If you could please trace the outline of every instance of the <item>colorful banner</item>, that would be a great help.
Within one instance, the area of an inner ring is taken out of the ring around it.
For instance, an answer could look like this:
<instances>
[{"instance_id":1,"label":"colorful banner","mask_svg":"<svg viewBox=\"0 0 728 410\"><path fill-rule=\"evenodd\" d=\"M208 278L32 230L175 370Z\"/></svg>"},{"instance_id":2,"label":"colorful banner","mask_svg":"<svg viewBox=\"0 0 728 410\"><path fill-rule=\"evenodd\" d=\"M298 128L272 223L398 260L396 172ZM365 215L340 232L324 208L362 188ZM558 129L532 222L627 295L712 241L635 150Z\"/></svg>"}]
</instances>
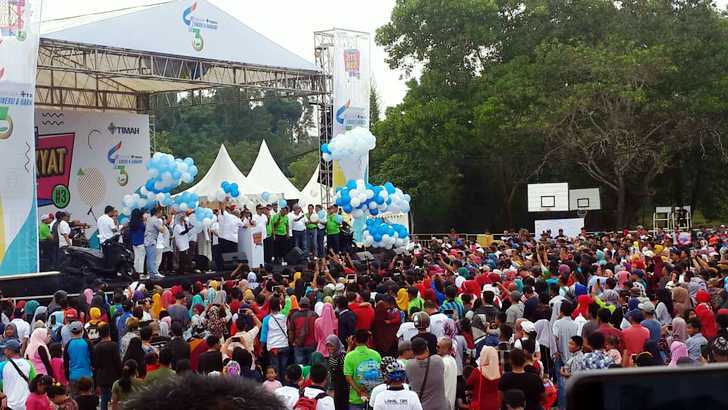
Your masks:
<instances>
[{"instance_id":1,"label":"colorful banner","mask_svg":"<svg viewBox=\"0 0 728 410\"><path fill-rule=\"evenodd\" d=\"M35 79L39 39L41 0L26 0L22 1L0 1L0 275L36 272L38 268L38 226L35 196L34 153L35 148L33 111L34 105Z\"/></svg>"},{"instance_id":2,"label":"colorful banner","mask_svg":"<svg viewBox=\"0 0 728 410\"><path fill-rule=\"evenodd\" d=\"M369 128L370 67L370 37L368 33L355 32L342 30L334 30L334 53L335 51L333 78L334 108L334 119L332 129L332 137L356 127ZM334 187L343 186L348 179L363 179L368 180L368 156L365 161L367 165L363 169L362 175L350 176L345 176L338 162L334 161L333 182Z\"/></svg>"},{"instance_id":3,"label":"colorful banner","mask_svg":"<svg viewBox=\"0 0 728 410\"><path fill-rule=\"evenodd\" d=\"M71 220L77 220L93 227L85 233L90 238L94 232L97 218L102 215L104 206L111 205L120 210L123 196L131 193L145 183L147 175L145 166L149 158L150 149L148 116L124 113L108 113L85 111L61 111L44 109L35 111L37 130L36 157L38 206L43 214L61 210L71 213Z\"/></svg>"}]
</instances>

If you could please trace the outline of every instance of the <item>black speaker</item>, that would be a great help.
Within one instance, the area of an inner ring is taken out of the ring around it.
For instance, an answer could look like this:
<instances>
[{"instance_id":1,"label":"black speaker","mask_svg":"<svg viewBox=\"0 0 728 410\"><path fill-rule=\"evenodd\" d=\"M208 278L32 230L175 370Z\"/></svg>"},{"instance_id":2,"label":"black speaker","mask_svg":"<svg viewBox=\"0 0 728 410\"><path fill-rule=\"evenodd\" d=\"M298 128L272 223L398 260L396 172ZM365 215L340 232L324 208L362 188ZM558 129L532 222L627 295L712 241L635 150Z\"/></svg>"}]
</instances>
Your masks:
<instances>
[{"instance_id":1,"label":"black speaker","mask_svg":"<svg viewBox=\"0 0 728 410\"><path fill-rule=\"evenodd\" d=\"M210 260L206 257L208 256L198 254L193 257L194 265L195 269L197 269L203 272L209 271L210 267Z\"/></svg>"},{"instance_id":2,"label":"black speaker","mask_svg":"<svg viewBox=\"0 0 728 410\"><path fill-rule=\"evenodd\" d=\"M247 255L243 252L233 252L229 253L222 253L223 265L223 270L227 271L231 271L236 268L238 264L243 263L247 263L248 261Z\"/></svg>"},{"instance_id":3,"label":"black speaker","mask_svg":"<svg viewBox=\"0 0 728 410\"><path fill-rule=\"evenodd\" d=\"M298 247L293 247L285 256L286 263L290 265L294 265L302 263L304 260L305 253Z\"/></svg>"}]
</instances>

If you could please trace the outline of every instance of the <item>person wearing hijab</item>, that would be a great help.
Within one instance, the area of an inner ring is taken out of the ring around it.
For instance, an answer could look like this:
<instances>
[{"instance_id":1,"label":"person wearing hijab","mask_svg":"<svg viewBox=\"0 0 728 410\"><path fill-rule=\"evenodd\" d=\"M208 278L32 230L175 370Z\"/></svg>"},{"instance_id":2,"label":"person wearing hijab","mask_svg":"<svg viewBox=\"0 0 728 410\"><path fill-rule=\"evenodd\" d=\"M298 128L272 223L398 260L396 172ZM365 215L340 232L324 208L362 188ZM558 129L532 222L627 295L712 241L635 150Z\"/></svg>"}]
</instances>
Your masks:
<instances>
[{"instance_id":1,"label":"person wearing hijab","mask_svg":"<svg viewBox=\"0 0 728 410\"><path fill-rule=\"evenodd\" d=\"M409 297L408 293L406 288L401 288L397 291L396 298L396 302L397 306L401 311L406 312L408 308L410 300Z\"/></svg>"},{"instance_id":2,"label":"person wearing hijab","mask_svg":"<svg viewBox=\"0 0 728 410\"><path fill-rule=\"evenodd\" d=\"M692 307L692 304L690 299L688 290L682 287L676 287L672 289L672 297L674 312L675 316L683 316L684 312Z\"/></svg>"},{"instance_id":3,"label":"person wearing hijab","mask_svg":"<svg viewBox=\"0 0 728 410\"><path fill-rule=\"evenodd\" d=\"M25 353L25 357L30 360L38 374L53 376L53 371L50 354L47 345L50 341L50 335L47 328L39 328L34 330L31 336Z\"/></svg>"},{"instance_id":4,"label":"person wearing hijab","mask_svg":"<svg viewBox=\"0 0 728 410\"><path fill-rule=\"evenodd\" d=\"M321 353L326 357L330 355L326 345L330 335L336 336L338 328L338 320L334 312L332 305L326 302L323 306L321 313L314 323L314 327L315 339L317 343L317 351Z\"/></svg>"},{"instance_id":5,"label":"person wearing hijab","mask_svg":"<svg viewBox=\"0 0 728 410\"><path fill-rule=\"evenodd\" d=\"M374 319L372 323L372 330L374 349L378 351L381 355L396 356L398 343L396 334L401 322L401 317L396 309L390 309L390 304L386 300L380 300L376 305Z\"/></svg>"},{"instance_id":6,"label":"person wearing hijab","mask_svg":"<svg viewBox=\"0 0 728 410\"><path fill-rule=\"evenodd\" d=\"M133 360L140 364L138 370L139 374L139 378L142 379L146 376L145 354L142 345L142 340L138 337L133 337L130 341L126 351L123 358L122 363L127 363L128 360Z\"/></svg>"},{"instance_id":7,"label":"person wearing hijab","mask_svg":"<svg viewBox=\"0 0 728 410\"><path fill-rule=\"evenodd\" d=\"M717 334L717 329L715 315L710 304L710 294L706 291L701 289L697 291L696 296L697 305L695 308L695 313L700 321L702 326L701 330L704 336L709 340L713 339Z\"/></svg>"},{"instance_id":8,"label":"person wearing hijab","mask_svg":"<svg viewBox=\"0 0 728 410\"><path fill-rule=\"evenodd\" d=\"M44 326L47 319L47 307L45 306L38 306L35 310L32 319L30 323L34 326L39 322L43 323Z\"/></svg>"},{"instance_id":9,"label":"person wearing hijab","mask_svg":"<svg viewBox=\"0 0 728 410\"><path fill-rule=\"evenodd\" d=\"M191 300L189 312L190 313L190 317L194 316L196 313L195 309L197 305L202 305L204 311L204 302L202 296L198 294L195 294L192 298Z\"/></svg>"},{"instance_id":10,"label":"person wearing hijab","mask_svg":"<svg viewBox=\"0 0 728 410\"><path fill-rule=\"evenodd\" d=\"M673 341L670 346L670 353L671 355L670 360L669 367L674 367L678 365L678 360L685 357L689 357L688 350L686 344L680 341Z\"/></svg>"},{"instance_id":11,"label":"person wearing hijab","mask_svg":"<svg viewBox=\"0 0 728 410\"><path fill-rule=\"evenodd\" d=\"M162 297L160 293L154 293L152 296L151 315L154 320L159 320L159 316L163 308L162 299Z\"/></svg>"},{"instance_id":12,"label":"person wearing hijab","mask_svg":"<svg viewBox=\"0 0 728 410\"><path fill-rule=\"evenodd\" d=\"M169 288L162 293L162 305L163 309L167 309L171 305L175 304L175 298L172 291Z\"/></svg>"},{"instance_id":13,"label":"person wearing hijab","mask_svg":"<svg viewBox=\"0 0 728 410\"><path fill-rule=\"evenodd\" d=\"M536 330L536 341L540 346L541 354L541 358L547 373L552 376L556 373L555 365L553 360L553 356L557 351L558 349L555 338L553 334L553 329L548 319L540 319L533 324Z\"/></svg>"},{"instance_id":14,"label":"person wearing hijab","mask_svg":"<svg viewBox=\"0 0 728 410\"><path fill-rule=\"evenodd\" d=\"M219 305L222 307L226 305L227 301L227 292L224 290L220 290L215 292L212 303L215 304Z\"/></svg>"},{"instance_id":15,"label":"person wearing hijab","mask_svg":"<svg viewBox=\"0 0 728 410\"><path fill-rule=\"evenodd\" d=\"M247 276L248 288L254 290L259 286L257 280L257 275L253 272L249 272Z\"/></svg>"},{"instance_id":16,"label":"person wearing hijab","mask_svg":"<svg viewBox=\"0 0 728 410\"><path fill-rule=\"evenodd\" d=\"M332 390L335 392L334 400L336 409L349 409L349 385L344 374L344 359L346 354L346 350L340 340L338 336L334 334L329 334L326 339L326 346L328 353L328 362L329 376Z\"/></svg>"},{"instance_id":17,"label":"person wearing hijab","mask_svg":"<svg viewBox=\"0 0 728 410\"><path fill-rule=\"evenodd\" d=\"M24 309L24 320L29 323L32 324L36 321L33 320L36 309L41 305L35 300L30 300L25 304Z\"/></svg>"},{"instance_id":18,"label":"person wearing hijab","mask_svg":"<svg viewBox=\"0 0 728 410\"><path fill-rule=\"evenodd\" d=\"M207 315L207 320L206 325L208 332L212 335L216 336L221 339L225 338L226 324L224 318L221 316L220 307L216 305L212 305L208 308Z\"/></svg>"},{"instance_id":19,"label":"person wearing hijab","mask_svg":"<svg viewBox=\"0 0 728 410\"><path fill-rule=\"evenodd\" d=\"M500 371L498 351L493 347L489 346L485 346L481 351L478 363L478 369L472 371L466 383L472 392L471 395L471 409L486 410L497 410L501 409L498 389L498 385L501 377Z\"/></svg>"},{"instance_id":20,"label":"person wearing hijab","mask_svg":"<svg viewBox=\"0 0 728 410\"><path fill-rule=\"evenodd\" d=\"M687 324L685 320L680 316L676 316L672 321L672 334L668 341L671 342L677 341L680 342L685 342L688 337L687 328Z\"/></svg>"}]
</instances>

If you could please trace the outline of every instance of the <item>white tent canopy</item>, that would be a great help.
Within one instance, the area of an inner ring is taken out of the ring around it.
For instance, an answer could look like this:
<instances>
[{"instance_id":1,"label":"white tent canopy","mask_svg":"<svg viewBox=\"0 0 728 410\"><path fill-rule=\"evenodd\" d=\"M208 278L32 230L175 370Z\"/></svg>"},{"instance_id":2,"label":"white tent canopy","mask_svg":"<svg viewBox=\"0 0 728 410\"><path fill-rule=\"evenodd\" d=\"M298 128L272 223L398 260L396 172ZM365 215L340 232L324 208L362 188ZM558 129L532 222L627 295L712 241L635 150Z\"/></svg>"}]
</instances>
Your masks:
<instances>
[{"instance_id":1,"label":"white tent canopy","mask_svg":"<svg viewBox=\"0 0 728 410\"><path fill-rule=\"evenodd\" d=\"M221 187L221 183L225 181L238 184L238 188L241 195L260 195L265 190L247 178L243 174L232 161L224 145L221 145L219 152L213 164L203 178L196 184L185 191L195 193L201 197L214 198L217 190Z\"/></svg>"},{"instance_id":2,"label":"white tent canopy","mask_svg":"<svg viewBox=\"0 0 728 410\"><path fill-rule=\"evenodd\" d=\"M306 70L319 70L314 64L288 50L254 30L206 0L179 0L155 5L108 13L101 19L88 22L89 18L64 19L60 22L43 23L41 37L73 43L91 44L116 48L191 57L199 59L224 61L262 66Z\"/></svg>"},{"instance_id":3,"label":"white tent canopy","mask_svg":"<svg viewBox=\"0 0 728 410\"><path fill-rule=\"evenodd\" d=\"M266 191L271 194L283 194L285 199L300 199L301 193L290 181L283 173L277 165L270 152L264 139L260 147L256 160L248 175L248 179Z\"/></svg>"},{"instance_id":4,"label":"white tent canopy","mask_svg":"<svg viewBox=\"0 0 728 410\"><path fill-rule=\"evenodd\" d=\"M313 174L308 182L301 192L301 197L299 201L302 205L310 205L308 204L317 205L322 204L321 195L323 185L318 182L319 179L320 165L316 167L316 168ZM331 189L332 195L333 197L333 189Z\"/></svg>"}]
</instances>

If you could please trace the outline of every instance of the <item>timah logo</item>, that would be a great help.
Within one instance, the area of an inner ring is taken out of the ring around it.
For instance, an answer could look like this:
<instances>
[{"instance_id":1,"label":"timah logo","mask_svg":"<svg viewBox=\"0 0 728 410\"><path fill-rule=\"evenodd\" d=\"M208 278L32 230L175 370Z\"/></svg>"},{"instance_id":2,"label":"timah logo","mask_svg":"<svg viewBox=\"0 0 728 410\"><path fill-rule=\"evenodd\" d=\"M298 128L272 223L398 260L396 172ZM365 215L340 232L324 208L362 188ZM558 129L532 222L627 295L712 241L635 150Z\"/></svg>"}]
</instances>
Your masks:
<instances>
[{"instance_id":1,"label":"timah logo","mask_svg":"<svg viewBox=\"0 0 728 410\"><path fill-rule=\"evenodd\" d=\"M137 127L125 127L116 125L112 122L107 128L112 135L116 135L117 133L120 135L137 135L140 133L140 129Z\"/></svg>"}]
</instances>

